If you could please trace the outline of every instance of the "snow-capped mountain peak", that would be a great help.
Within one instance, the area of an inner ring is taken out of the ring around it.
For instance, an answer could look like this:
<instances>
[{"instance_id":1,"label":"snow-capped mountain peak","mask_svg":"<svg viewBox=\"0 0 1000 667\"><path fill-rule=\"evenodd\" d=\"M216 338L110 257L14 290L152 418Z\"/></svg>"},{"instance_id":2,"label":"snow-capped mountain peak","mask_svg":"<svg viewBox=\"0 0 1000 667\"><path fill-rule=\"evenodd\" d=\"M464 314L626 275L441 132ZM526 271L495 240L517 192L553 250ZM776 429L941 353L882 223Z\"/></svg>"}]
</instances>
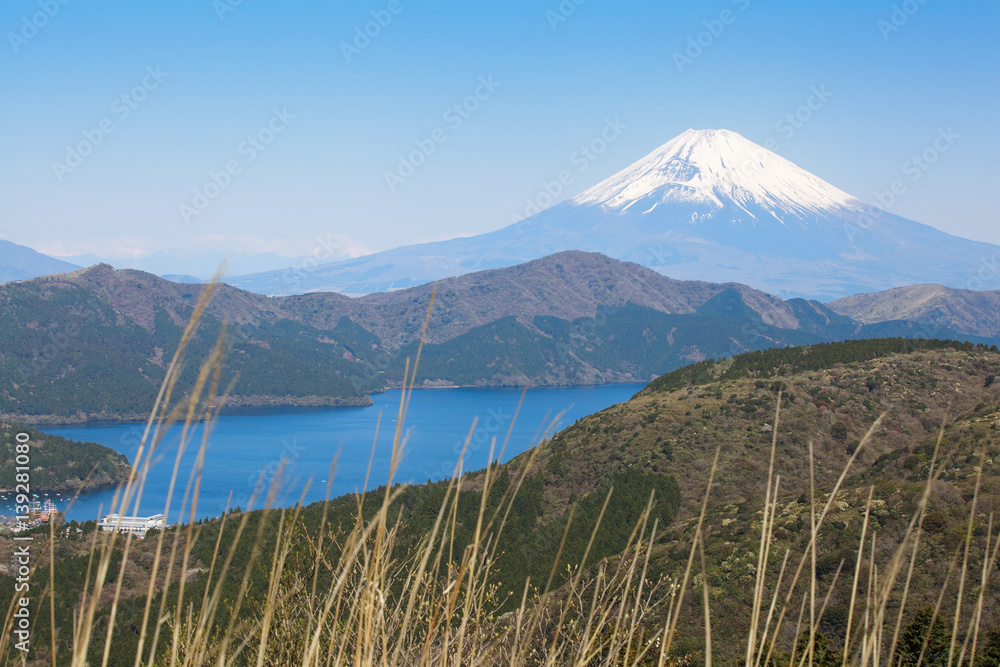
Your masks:
<instances>
[{"instance_id":1,"label":"snow-capped mountain peak","mask_svg":"<svg viewBox=\"0 0 1000 667\"><path fill-rule=\"evenodd\" d=\"M299 292L329 290L360 294L418 284L482 269L509 266L565 250L583 250L638 263L678 279L741 283L785 296L802 296L824 300L911 284L933 284L969 288L985 258L998 256L1000 247L963 239L884 211L872 217L870 209L860 201L734 132L723 130L688 130L623 170L577 196L490 233L393 249L349 260L321 265L291 288ZM265 293L289 293L288 270L245 276L230 284Z\"/></svg>"},{"instance_id":2,"label":"snow-capped mountain peak","mask_svg":"<svg viewBox=\"0 0 1000 667\"><path fill-rule=\"evenodd\" d=\"M682 204L703 209L739 209L758 220L763 217L785 222L790 216L801 219L859 211L862 205L858 200L774 153L729 130L697 130L689 129L633 164L573 198L574 205L598 205L612 212L648 213L661 204Z\"/></svg>"}]
</instances>

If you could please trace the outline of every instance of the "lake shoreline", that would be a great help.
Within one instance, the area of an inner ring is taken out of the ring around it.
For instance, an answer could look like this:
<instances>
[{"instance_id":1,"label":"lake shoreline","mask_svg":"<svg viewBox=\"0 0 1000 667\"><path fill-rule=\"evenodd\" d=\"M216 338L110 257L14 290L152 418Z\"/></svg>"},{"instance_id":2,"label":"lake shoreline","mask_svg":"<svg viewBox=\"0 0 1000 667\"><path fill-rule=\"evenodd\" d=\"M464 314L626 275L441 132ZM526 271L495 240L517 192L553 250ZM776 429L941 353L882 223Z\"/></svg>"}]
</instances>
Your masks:
<instances>
[{"instance_id":1,"label":"lake shoreline","mask_svg":"<svg viewBox=\"0 0 1000 667\"><path fill-rule=\"evenodd\" d=\"M244 396L226 398L221 415L233 410L279 408L284 409L311 408L350 408L369 407L374 404L372 397L403 389L402 383L392 383L382 390L370 392L363 397L320 397L314 396L298 397ZM0 421L11 421L35 427L58 427L115 424L139 424L149 421L149 415L130 414L125 415L98 413L71 417L51 415L0 414ZM611 382L591 384L481 384L463 385L434 381L427 381L413 387L414 390L468 389L487 390L573 389L633 385L639 388L646 386L649 382Z\"/></svg>"},{"instance_id":2,"label":"lake shoreline","mask_svg":"<svg viewBox=\"0 0 1000 667\"><path fill-rule=\"evenodd\" d=\"M234 408L256 408L273 407L294 408L367 407L373 404L370 394L362 397L278 397L262 396L230 397L226 399L223 410ZM90 424L127 424L144 423L149 420L149 414L125 414L91 413L68 417L61 415L39 415L5 414L0 415L0 421L11 421L35 427L44 426L74 426Z\"/></svg>"}]
</instances>

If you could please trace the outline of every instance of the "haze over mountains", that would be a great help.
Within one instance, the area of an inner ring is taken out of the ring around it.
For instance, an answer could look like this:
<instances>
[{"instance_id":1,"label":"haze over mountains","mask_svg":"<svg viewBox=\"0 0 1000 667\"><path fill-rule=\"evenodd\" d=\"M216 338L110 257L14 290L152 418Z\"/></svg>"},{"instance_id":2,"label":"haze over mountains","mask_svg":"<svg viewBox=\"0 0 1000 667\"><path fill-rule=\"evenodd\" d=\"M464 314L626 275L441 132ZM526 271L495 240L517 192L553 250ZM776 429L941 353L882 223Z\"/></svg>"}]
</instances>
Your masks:
<instances>
[{"instance_id":1,"label":"haze over mountains","mask_svg":"<svg viewBox=\"0 0 1000 667\"><path fill-rule=\"evenodd\" d=\"M688 130L632 165L573 198L505 228L482 235L408 246L303 270L281 270L234 277L230 283L257 293L280 294L326 291L360 294L411 286L477 270L509 266L564 250L594 251L649 267L674 278L742 283L772 293L825 300L912 284L936 283L952 287L973 287L978 270L1000 255L1000 246L963 239L872 207L736 133L725 130Z\"/></svg>"},{"instance_id":2,"label":"haze over mountains","mask_svg":"<svg viewBox=\"0 0 1000 667\"><path fill-rule=\"evenodd\" d=\"M172 279L183 278L183 282L206 282L213 277L224 261L227 273L232 275L281 269L294 264L303 262L305 258L288 257L271 252L249 253L235 253L216 250L188 251L168 249L155 252L139 257L112 260L92 254L68 256L66 260L83 267L106 263L121 269L136 269Z\"/></svg>"},{"instance_id":3,"label":"haze over mountains","mask_svg":"<svg viewBox=\"0 0 1000 667\"><path fill-rule=\"evenodd\" d=\"M69 272L82 268L102 264L112 265L119 269L134 269L151 273L178 282L208 282L224 263L227 275L279 269L294 264L305 264L306 258L287 257L273 252L248 253L244 252L225 252L218 250L188 251L178 250L162 250L139 257L109 259L93 254L84 254L56 257L39 252L29 247L6 241L0 241L0 283L15 280L25 280L46 275ZM346 253L334 256L348 257Z\"/></svg>"},{"instance_id":4,"label":"haze over mountains","mask_svg":"<svg viewBox=\"0 0 1000 667\"><path fill-rule=\"evenodd\" d=\"M0 241L0 283L16 280L24 280L50 274L70 272L80 268L80 266L56 259L38 252L28 247L7 241Z\"/></svg>"}]
</instances>

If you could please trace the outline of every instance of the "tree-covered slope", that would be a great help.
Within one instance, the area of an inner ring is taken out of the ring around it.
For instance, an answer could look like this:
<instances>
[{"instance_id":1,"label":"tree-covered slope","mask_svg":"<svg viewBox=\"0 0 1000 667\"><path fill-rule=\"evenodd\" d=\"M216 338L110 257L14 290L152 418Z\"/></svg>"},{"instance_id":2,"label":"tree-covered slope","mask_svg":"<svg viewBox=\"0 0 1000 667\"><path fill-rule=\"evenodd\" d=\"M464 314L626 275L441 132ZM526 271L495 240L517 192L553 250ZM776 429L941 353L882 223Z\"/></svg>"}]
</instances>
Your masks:
<instances>
[{"instance_id":1,"label":"tree-covered slope","mask_svg":"<svg viewBox=\"0 0 1000 667\"><path fill-rule=\"evenodd\" d=\"M29 439L24 443L29 446L30 487L32 494L41 491L64 490L74 492L81 489L90 489L117 484L128 479L131 467L126 457L105 446L90 442L76 442L55 435L43 433L30 427L14 423L0 423L0 492L10 492L15 490L17 467L16 435L26 433Z\"/></svg>"},{"instance_id":2,"label":"tree-covered slope","mask_svg":"<svg viewBox=\"0 0 1000 667\"><path fill-rule=\"evenodd\" d=\"M479 272L441 282L428 318L432 287L425 286L353 299L335 293L269 298L219 284L189 345L188 359L204 359L226 327L226 355L222 387L232 386L229 405L338 405L367 403L367 393L401 385L407 359L414 360L426 322L427 332L416 384L482 386L591 384L609 382L644 382L694 362L722 359L744 352L839 340L891 336L926 337L926 325L898 320L861 324L820 304L798 299L786 302L742 285L671 280L637 265L613 260L595 253L565 252L511 268ZM142 272L102 266L0 286L0 414L30 422L145 418L204 286L174 283ZM993 343L994 339L938 327L935 336ZM195 362L185 365L179 390L190 387L198 370Z\"/></svg>"},{"instance_id":3,"label":"tree-covered slope","mask_svg":"<svg viewBox=\"0 0 1000 667\"><path fill-rule=\"evenodd\" d=\"M0 286L0 413L40 421L70 421L100 418L140 419L147 416L192 310L194 302L166 307L152 302L149 321L143 327L96 293L74 284L44 279ZM227 354L223 383L236 379L231 402L236 404L272 401L286 403L356 403L368 400L363 392L377 388L354 371L354 365L343 358L340 346L330 337L340 332L323 332L299 323L264 323L248 331L248 325L231 326L226 330ZM210 315L204 317L187 351L188 359L203 360L224 329L222 321ZM190 387L197 372L197 360L186 365L179 389Z\"/></svg>"}]
</instances>

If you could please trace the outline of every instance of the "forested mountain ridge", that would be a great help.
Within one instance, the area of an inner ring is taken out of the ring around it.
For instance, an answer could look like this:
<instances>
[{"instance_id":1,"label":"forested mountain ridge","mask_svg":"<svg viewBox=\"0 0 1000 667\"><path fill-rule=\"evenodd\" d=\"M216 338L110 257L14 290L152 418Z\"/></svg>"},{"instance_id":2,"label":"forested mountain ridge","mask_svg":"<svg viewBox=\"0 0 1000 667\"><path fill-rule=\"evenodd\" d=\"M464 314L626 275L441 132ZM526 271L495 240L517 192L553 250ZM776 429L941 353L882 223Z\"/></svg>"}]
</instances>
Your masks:
<instances>
[{"instance_id":1,"label":"forested mountain ridge","mask_svg":"<svg viewBox=\"0 0 1000 667\"><path fill-rule=\"evenodd\" d=\"M26 421L81 421L91 419L146 419L161 382L202 287L179 285L140 272L116 272L105 266L72 273L0 285L0 413ZM232 401L237 404L328 404L368 402L365 391L378 388L363 377L347 374L353 365L340 354L330 354L322 341L327 334L299 325L292 333L276 318L272 323L262 318L249 336L238 309L220 312L230 294L223 293L214 312L238 323L228 328L228 347L223 382L239 377ZM193 361L184 366L180 389L190 385L202 361L223 330L223 320L210 313L203 318L187 352ZM244 309L256 317L260 310Z\"/></svg>"},{"instance_id":2,"label":"forested mountain ridge","mask_svg":"<svg viewBox=\"0 0 1000 667\"><path fill-rule=\"evenodd\" d=\"M926 325L899 319L862 324L815 301L779 299L742 285L671 280L641 266L573 250L505 269L490 270L441 281L434 292L434 307L427 320L431 285L353 299L334 293L267 298L220 283L191 344L189 358L202 359L226 325L227 345L224 386L235 379L230 405L353 405L369 403L368 393L400 385L407 358L414 359L424 323L429 322L417 384L483 386L591 384L609 382L643 382L693 362L728 357L745 351L846 339L885 336L928 337ZM0 285L0 414L30 422L144 418L204 286L176 283L143 272L100 265L85 270ZM993 342L1000 338L964 333L944 325L933 329L933 337ZM192 381L197 368L186 365L181 388Z\"/></svg>"}]
</instances>

